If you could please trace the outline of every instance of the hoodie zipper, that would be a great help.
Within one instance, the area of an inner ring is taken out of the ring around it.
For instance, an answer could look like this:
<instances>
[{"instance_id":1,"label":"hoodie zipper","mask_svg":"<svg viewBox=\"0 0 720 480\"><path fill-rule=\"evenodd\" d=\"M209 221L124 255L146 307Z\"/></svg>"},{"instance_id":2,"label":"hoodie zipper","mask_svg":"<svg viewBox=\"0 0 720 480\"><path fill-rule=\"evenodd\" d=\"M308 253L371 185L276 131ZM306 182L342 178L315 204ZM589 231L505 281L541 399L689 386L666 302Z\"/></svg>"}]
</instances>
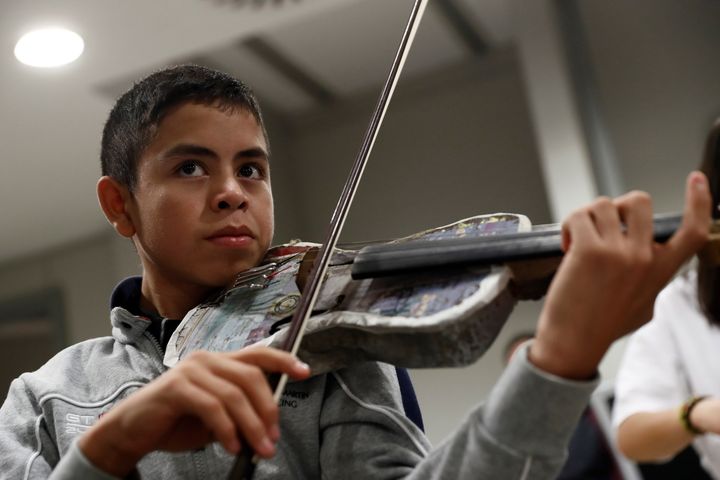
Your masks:
<instances>
[{"instance_id":1,"label":"hoodie zipper","mask_svg":"<svg viewBox=\"0 0 720 480\"><path fill-rule=\"evenodd\" d=\"M158 367L161 373L167 370L167 368L162 361L157 361L164 358L164 353L160 344L158 340L152 335L146 331L147 332L143 332L143 335L153 346L157 355L157 357L150 355L152 359Z\"/></svg>"}]
</instances>

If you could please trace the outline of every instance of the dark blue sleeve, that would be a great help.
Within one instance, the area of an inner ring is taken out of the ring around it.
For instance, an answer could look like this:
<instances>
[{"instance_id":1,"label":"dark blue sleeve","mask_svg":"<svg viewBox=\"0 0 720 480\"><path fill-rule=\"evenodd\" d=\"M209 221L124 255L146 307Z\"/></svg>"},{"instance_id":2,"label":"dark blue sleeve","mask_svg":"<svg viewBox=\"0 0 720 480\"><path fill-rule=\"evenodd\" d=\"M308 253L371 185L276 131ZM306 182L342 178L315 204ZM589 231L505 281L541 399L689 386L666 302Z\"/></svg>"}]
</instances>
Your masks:
<instances>
[{"instance_id":1,"label":"dark blue sleeve","mask_svg":"<svg viewBox=\"0 0 720 480\"><path fill-rule=\"evenodd\" d=\"M406 416L424 432L424 426L419 404L409 375L406 369L396 367L396 369L403 406Z\"/></svg>"}]
</instances>

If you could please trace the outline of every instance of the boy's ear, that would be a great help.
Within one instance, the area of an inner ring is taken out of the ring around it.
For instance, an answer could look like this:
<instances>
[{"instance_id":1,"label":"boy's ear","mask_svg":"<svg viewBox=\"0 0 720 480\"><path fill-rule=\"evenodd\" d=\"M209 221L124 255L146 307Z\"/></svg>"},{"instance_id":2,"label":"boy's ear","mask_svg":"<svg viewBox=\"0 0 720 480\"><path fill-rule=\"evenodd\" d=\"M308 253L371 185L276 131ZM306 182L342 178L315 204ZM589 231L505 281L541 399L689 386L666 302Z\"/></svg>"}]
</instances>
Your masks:
<instances>
[{"instance_id":1,"label":"boy's ear","mask_svg":"<svg viewBox=\"0 0 720 480\"><path fill-rule=\"evenodd\" d=\"M112 178L108 176L104 176L99 179L97 186L97 194L100 205L107 219L119 234L128 238L132 237L136 232L132 219L128 211L128 206L132 198L128 188L122 185Z\"/></svg>"}]
</instances>

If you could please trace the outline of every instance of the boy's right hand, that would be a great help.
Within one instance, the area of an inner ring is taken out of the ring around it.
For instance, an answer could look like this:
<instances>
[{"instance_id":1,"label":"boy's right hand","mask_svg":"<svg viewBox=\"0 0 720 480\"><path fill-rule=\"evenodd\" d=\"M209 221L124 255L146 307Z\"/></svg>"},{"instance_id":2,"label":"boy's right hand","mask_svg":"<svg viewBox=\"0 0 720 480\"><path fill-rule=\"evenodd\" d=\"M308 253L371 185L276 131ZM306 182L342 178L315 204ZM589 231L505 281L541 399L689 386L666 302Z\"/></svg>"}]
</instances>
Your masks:
<instances>
[{"instance_id":1,"label":"boy's right hand","mask_svg":"<svg viewBox=\"0 0 720 480\"><path fill-rule=\"evenodd\" d=\"M194 352L172 369L116 405L79 439L79 447L88 459L97 467L113 475L126 476L143 456L155 450L180 451L197 449L213 441L219 441L228 452L235 454L241 449L241 437L262 457L271 457L275 452L275 443L279 437L279 411L264 372L285 373L295 379L307 378L310 372L308 367L287 352L265 347L253 347L230 353Z\"/></svg>"}]
</instances>

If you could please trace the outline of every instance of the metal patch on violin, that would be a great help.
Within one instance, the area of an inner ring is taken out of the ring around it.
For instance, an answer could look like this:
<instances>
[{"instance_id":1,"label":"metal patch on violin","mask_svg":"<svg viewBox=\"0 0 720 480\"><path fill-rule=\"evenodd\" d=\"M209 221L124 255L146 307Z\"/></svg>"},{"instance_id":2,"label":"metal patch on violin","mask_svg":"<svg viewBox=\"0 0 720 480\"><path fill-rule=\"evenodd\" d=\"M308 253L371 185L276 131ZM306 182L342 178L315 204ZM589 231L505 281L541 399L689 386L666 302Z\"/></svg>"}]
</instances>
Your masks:
<instances>
[{"instance_id":1,"label":"metal patch on violin","mask_svg":"<svg viewBox=\"0 0 720 480\"><path fill-rule=\"evenodd\" d=\"M294 312L299 303L300 299L300 294L292 294L284 297L277 301L276 302L273 307L272 312L274 315L282 317L288 316Z\"/></svg>"}]
</instances>

